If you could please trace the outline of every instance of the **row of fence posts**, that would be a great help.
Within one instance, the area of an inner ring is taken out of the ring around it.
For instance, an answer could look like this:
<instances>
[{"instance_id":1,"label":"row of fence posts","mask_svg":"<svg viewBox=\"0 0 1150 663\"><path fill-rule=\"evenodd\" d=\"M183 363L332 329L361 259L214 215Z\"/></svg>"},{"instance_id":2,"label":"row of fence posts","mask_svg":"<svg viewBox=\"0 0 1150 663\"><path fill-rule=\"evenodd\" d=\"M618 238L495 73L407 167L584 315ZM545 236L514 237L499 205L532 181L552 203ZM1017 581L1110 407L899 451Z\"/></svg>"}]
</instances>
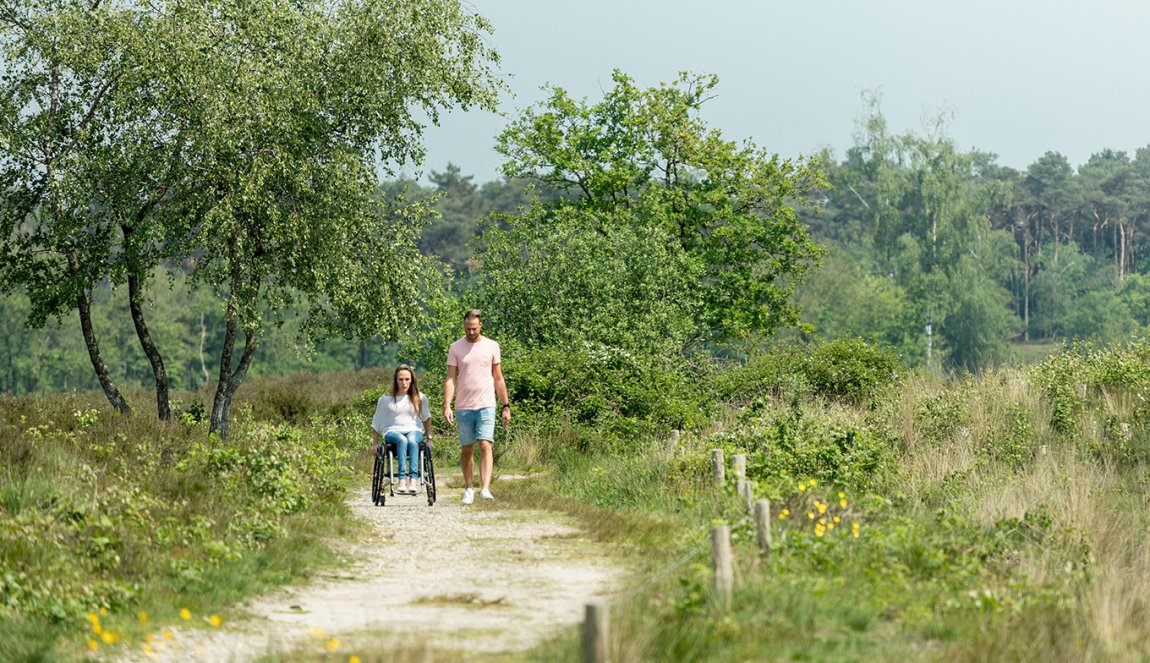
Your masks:
<instances>
[{"instance_id":1,"label":"row of fence posts","mask_svg":"<svg viewBox=\"0 0 1150 663\"><path fill-rule=\"evenodd\" d=\"M734 580L730 533L730 525L716 525L711 529L711 550L714 594L717 604L725 612L731 609ZM746 477L746 456L738 453L732 459L738 497L748 513L753 515L756 529L759 552L765 557L770 555L771 540L770 521L770 503L768 499L755 500L751 483ZM606 602L599 601L586 604L583 632L582 650L584 663L606 663L609 659L609 607ZM715 487L722 487L726 483L724 452L720 449L712 449L711 456L712 480ZM678 450L680 431L671 431L670 445L672 450Z\"/></svg>"}]
</instances>

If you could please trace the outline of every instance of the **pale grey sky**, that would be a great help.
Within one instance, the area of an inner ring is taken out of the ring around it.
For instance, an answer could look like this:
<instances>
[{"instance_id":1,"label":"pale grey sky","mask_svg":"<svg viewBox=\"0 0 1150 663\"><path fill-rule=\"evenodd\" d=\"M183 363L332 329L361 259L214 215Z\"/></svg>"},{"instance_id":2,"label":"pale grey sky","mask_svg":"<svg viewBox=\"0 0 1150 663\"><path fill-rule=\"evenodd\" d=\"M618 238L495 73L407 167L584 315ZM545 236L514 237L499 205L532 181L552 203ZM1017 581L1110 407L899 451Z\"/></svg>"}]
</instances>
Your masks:
<instances>
[{"instance_id":1,"label":"pale grey sky","mask_svg":"<svg viewBox=\"0 0 1150 663\"><path fill-rule=\"evenodd\" d=\"M543 98L539 88L547 82L564 88L575 97L598 100L611 84L611 70L618 67L645 87L672 80L680 70L719 74L718 96L704 107L703 118L730 140L748 139L786 157L831 147L838 158L850 147L864 89L879 89L891 131L921 130L922 117L952 112L949 133L960 146L996 153L1000 164L1023 169L1048 150L1063 152L1075 167L1105 147L1132 152L1150 142L1150 3L1137 0L820 0L701 1L697 0L469 0L466 5L495 24L490 40L503 57L502 70L516 96L503 101L502 112L511 114ZM429 154L422 170L442 170L450 160L481 182L498 178L499 158L491 146L507 120L489 112L455 112L425 134Z\"/></svg>"}]
</instances>

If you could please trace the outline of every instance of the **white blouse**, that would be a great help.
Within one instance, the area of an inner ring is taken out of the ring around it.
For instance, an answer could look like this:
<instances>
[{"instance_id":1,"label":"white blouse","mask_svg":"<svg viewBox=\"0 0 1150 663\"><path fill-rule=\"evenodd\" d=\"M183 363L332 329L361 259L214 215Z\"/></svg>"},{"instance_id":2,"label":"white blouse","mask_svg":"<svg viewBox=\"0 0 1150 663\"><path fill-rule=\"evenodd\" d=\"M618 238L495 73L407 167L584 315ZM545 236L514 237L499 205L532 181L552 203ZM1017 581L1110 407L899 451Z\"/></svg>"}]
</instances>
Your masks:
<instances>
[{"instance_id":1,"label":"white blouse","mask_svg":"<svg viewBox=\"0 0 1150 663\"><path fill-rule=\"evenodd\" d=\"M408 395L404 395L394 398L390 394L385 394L378 400L376 410L372 420L372 428L381 435L391 432L405 433L415 431L425 432L423 422L430 418L429 400L426 394L420 394L421 406L418 417Z\"/></svg>"}]
</instances>

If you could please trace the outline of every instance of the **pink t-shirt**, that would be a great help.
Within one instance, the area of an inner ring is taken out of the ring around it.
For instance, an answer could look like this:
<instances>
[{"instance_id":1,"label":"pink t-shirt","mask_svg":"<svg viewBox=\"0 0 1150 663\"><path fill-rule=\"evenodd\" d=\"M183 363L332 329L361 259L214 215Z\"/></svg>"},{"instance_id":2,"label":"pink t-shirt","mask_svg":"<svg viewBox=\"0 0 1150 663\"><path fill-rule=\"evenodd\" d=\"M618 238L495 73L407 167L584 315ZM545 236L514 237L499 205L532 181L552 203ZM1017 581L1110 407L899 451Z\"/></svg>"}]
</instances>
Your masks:
<instances>
[{"instance_id":1,"label":"pink t-shirt","mask_svg":"<svg viewBox=\"0 0 1150 663\"><path fill-rule=\"evenodd\" d=\"M500 347L498 343L482 335L476 343L471 343L464 337L451 344L446 365L457 367L455 410L473 410L496 406L496 400L492 367L501 363Z\"/></svg>"}]
</instances>

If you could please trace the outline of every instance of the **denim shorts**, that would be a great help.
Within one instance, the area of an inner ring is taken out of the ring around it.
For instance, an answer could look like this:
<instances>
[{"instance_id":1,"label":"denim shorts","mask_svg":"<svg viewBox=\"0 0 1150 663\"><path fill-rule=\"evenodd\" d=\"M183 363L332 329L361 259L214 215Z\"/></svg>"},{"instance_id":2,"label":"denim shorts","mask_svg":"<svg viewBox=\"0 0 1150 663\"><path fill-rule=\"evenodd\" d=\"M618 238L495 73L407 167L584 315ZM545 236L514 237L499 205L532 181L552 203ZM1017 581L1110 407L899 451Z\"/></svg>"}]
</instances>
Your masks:
<instances>
[{"instance_id":1,"label":"denim shorts","mask_svg":"<svg viewBox=\"0 0 1150 663\"><path fill-rule=\"evenodd\" d=\"M496 413L496 407L490 407L472 410L460 410L456 412L457 425L460 437L460 446L472 446L477 440L493 441Z\"/></svg>"}]
</instances>

